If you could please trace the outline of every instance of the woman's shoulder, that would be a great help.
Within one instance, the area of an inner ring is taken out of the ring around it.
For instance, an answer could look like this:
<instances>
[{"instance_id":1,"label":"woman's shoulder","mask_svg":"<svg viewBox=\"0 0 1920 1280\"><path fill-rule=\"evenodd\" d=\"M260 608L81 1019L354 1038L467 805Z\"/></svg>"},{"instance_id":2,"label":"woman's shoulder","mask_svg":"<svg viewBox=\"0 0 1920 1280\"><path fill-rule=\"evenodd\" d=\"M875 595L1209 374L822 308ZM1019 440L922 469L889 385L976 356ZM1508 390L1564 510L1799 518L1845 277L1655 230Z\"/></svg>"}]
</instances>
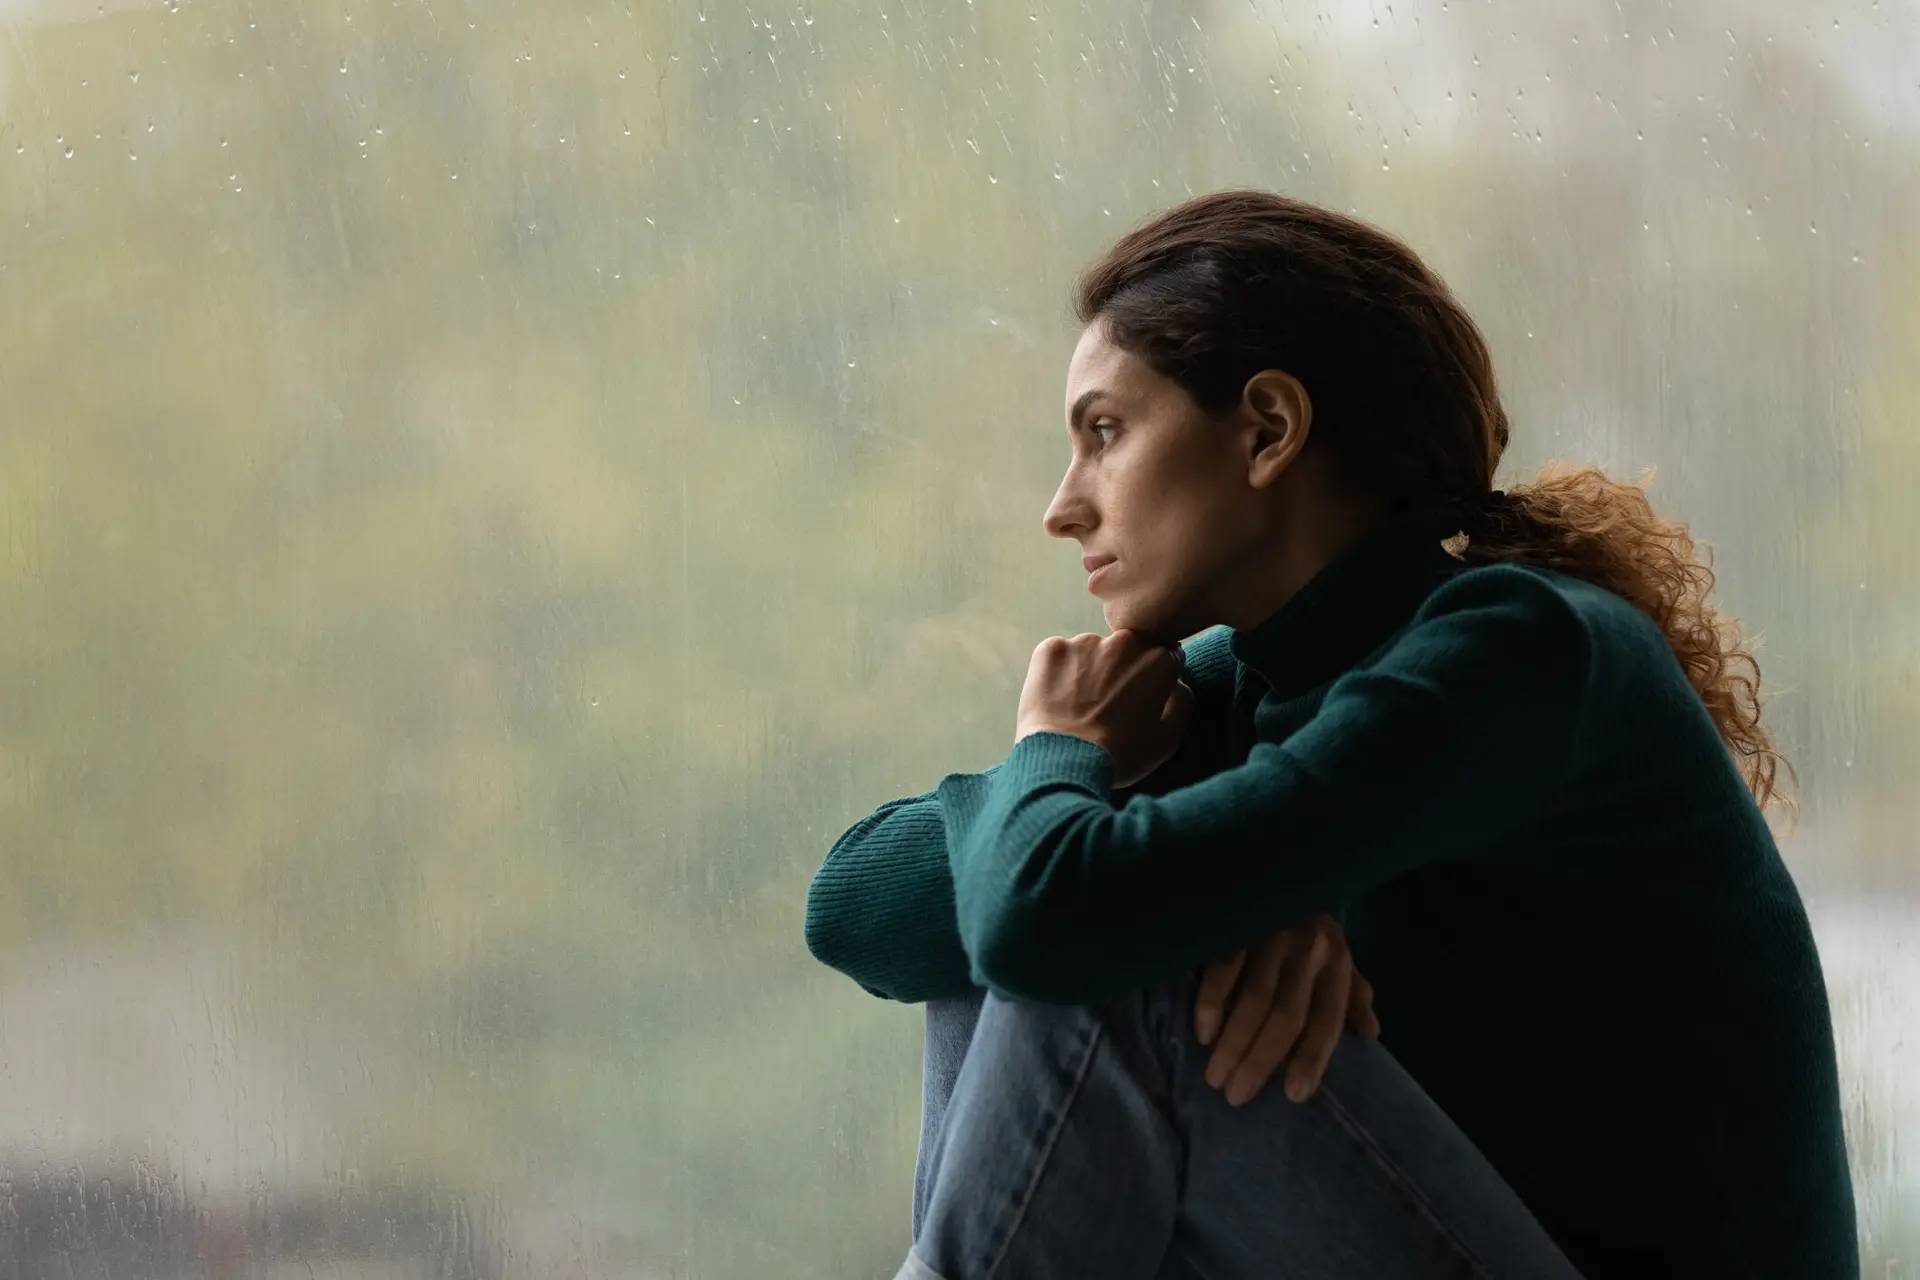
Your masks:
<instances>
[{"instance_id":1,"label":"woman's shoulder","mask_svg":"<svg viewBox=\"0 0 1920 1280\"><path fill-rule=\"evenodd\" d=\"M1664 633L1650 616L1625 598L1598 585L1552 569L1516 563L1464 567L1436 589L1423 604L1415 620L1436 622L1466 611L1497 619L1497 629L1517 646L1537 652L1540 645L1580 649L1584 666L1609 668L1617 677L1638 673L1631 683L1686 681Z\"/></svg>"},{"instance_id":2,"label":"woman's shoulder","mask_svg":"<svg viewBox=\"0 0 1920 1280\"><path fill-rule=\"evenodd\" d=\"M1545 626L1577 620L1586 630L1604 633L1624 632L1665 642L1662 632L1648 615L1625 598L1588 581L1552 569L1518 563L1501 563L1461 568L1438 586L1422 605L1421 615L1431 617L1467 609L1483 609L1539 619Z\"/></svg>"},{"instance_id":3,"label":"woman's shoulder","mask_svg":"<svg viewBox=\"0 0 1920 1280\"><path fill-rule=\"evenodd\" d=\"M1217 698L1230 698L1236 676L1237 662L1231 647L1233 630L1226 626L1216 626L1183 642L1184 680L1203 704Z\"/></svg>"}]
</instances>

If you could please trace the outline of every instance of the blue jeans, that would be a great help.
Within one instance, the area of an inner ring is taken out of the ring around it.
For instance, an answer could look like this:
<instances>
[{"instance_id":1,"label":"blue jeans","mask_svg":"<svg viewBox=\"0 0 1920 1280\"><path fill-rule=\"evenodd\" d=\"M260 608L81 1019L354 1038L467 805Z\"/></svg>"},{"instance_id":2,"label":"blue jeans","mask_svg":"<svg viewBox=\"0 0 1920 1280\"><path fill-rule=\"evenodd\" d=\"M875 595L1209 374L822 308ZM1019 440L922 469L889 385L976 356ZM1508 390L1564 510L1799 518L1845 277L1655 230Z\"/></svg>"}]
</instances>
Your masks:
<instances>
[{"instance_id":1,"label":"blue jeans","mask_svg":"<svg viewBox=\"0 0 1920 1280\"><path fill-rule=\"evenodd\" d=\"M1100 1008L1043 1006L977 996L928 1004L923 1128L915 1188L913 1249L895 1280L1187 1280L1488 1277L1578 1280L1576 1271L1486 1159L1377 1042L1344 1037L1315 1096L1301 1105L1287 1101L1277 1081L1245 1107L1234 1108L1202 1078L1208 1052L1191 1034L1193 983L1160 986Z\"/></svg>"}]
</instances>

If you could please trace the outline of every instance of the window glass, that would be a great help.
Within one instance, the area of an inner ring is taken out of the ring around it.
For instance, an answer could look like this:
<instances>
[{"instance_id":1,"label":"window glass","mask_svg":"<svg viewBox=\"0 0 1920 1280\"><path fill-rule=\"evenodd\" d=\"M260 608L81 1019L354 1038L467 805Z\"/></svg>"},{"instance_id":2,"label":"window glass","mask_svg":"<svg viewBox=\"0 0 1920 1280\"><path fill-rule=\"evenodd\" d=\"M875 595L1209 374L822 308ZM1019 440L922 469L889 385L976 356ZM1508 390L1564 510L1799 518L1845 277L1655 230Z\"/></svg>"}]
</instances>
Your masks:
<instances>
[{"instance_id":1,"label":"window glass","mask_svg":"<svg viewBox=\"0 0 1920 1280\"><path fill-rule=\"evenodd\" d=\"M1920 808L1920 503L1920 236L1920 14L1856 0L1494 3L699 3L695 0L0 0L0 1161L0 1235L22 1275L887 1276L903 1252L918 1104L918 1019L811 963L800 940L805 882L836 834L876 804L1002 754L1027 653L1040 636L1098 627L1072 551L1044 538L1038 520L1067 455L1060 414L1074 271L1145 214L1221 185L1256 184L1352 210L1405 236L1453 282L1490 335L1516 427L1509 479L1552 457L1659 471L1652 494L1716 547L1724 604L1762 631L1771 721L1798 766L1802 820L1784 847L1809 899L1832 982L1869 1275L1920 1257Z\"/></svg>"}]
</instances>

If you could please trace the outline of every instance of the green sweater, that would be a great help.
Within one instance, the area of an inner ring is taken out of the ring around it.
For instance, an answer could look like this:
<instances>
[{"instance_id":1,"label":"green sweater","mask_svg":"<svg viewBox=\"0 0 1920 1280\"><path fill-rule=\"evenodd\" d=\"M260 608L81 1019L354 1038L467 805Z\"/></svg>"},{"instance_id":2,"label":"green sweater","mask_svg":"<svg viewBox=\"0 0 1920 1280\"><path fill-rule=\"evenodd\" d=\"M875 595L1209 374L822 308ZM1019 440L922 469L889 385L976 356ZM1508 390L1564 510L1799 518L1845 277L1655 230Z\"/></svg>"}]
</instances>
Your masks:
<instances>
[{"instance_id":1,"label":"green sweater","mask_svg":"<svg viewBox=\"0 0 1920 1280\"><path fill-rule=\"evenodd\" d=\"M1659 629L1621 598L1565 575L1513 565L1468 568L1438 544L1456 526L1442 513L1393 521L1336 560L1268 622L1246 632L1211 631L1186 647L1198 711L1181 753L1133 792L1115 791L1109 755L1077 737L1032 734L987 773L949 775L934 792L886 806L845 833L814 880L806 912L809 949L875 993L914 1002L986 987L1007 996L1060 1003L1093 1002L1177 975L1323 911L1342 916L1358 966L1374 985L1384 1043L1494 1163L1588 1276L1854 1278L1858 1265L1829 1010L1808 919L1763 818Z\"/></svg>"}]
</instances>

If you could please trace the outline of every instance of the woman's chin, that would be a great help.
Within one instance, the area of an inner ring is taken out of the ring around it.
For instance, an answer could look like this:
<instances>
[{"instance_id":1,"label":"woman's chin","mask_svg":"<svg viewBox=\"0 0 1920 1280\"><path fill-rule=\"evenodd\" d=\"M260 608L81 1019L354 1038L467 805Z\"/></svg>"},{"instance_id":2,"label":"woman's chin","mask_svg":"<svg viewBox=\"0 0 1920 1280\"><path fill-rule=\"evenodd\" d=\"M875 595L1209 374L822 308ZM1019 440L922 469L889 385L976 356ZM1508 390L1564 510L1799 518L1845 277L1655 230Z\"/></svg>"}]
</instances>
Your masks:
<instances>
[{"instance_id":1,"label":"woman's chin","mask_svg":"<svg viewBox=\"0 0 1920 1280\"><path fill-rule=\"evenodd\" d=\"M1104 601L1103 614L1110 631L1130 630L1146 638L1171 643L1183 638L1177 630L1173 610L1124 599Z\"/></svg>"}]
</instances>

